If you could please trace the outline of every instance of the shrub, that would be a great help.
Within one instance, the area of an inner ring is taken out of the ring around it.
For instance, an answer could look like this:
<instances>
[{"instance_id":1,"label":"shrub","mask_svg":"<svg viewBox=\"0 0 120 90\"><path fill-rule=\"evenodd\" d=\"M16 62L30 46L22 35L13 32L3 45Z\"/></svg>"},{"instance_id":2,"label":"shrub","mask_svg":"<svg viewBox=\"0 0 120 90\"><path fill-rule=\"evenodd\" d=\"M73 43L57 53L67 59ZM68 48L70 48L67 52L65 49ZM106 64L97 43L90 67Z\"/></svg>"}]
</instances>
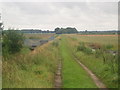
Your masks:
<instances>
[{"instance_id":1,"label":"shrub","mask_svg":"<svg viewBox=\"0 0 120 90\"><path fill-rule=\"evenodd\" d=\"M79 46L77 47L77 51L84 51L85 49L86 48L84 43L83 42L79 43Z\"/></svg>"},{"instance_id":2,"label":"shrub","mask_svg":"<svg viewBox=\"0 0 120 90\"><path fill-rule=\"evenodd\" d=\"M92 54L92 50L89 48L85 48L84 52L87 54Z\"/></svg>"},{"instance_id":3,"label":"shrub","mask_svg":"<svg viewBox=\"0 0 120 90\"><path fill-rule=\"evenodd\" d=\"M113 47L113 45L109 45L111 44L107 45L106 44L106 49L112 49Z\"/></svg>"},{"instance_id":4,"label":"shrub","mask_svg":"<svg viewBox=\"0 0 120 90\"><path fill-rule=\"evenodd\" d=\"M3 31L3 40L2 44L3 50L2 48L3 54L3 56L6 56L8 54L13 54L20 51L23 46L24 40L23 34L21 33L16 32L18 31L12 30L6 30L8 31Z\"/></svg>"},{"instance_id":5,"label":"shrub","mask_svg":"<svg viewBox=\"0 0 120 90\"><path fill-rule=\"evenodd\" d=\"M95 54L95 56L96 58L101 57L103 52L101 51L103 50L96 49Z\"/></svg>"},{"instance_id":6,"label":"shrub","mask_svg":"<svg viewBox=\"0 0 120 90\"><path fill-rule=\"evenodd\" d=\"M84 43L83 42L81 43L80 44L77 48L77 51L82 51L87 54L91 54L92 52L92 50L90 48L86 47Z\"/></svg>"}]
</instances>

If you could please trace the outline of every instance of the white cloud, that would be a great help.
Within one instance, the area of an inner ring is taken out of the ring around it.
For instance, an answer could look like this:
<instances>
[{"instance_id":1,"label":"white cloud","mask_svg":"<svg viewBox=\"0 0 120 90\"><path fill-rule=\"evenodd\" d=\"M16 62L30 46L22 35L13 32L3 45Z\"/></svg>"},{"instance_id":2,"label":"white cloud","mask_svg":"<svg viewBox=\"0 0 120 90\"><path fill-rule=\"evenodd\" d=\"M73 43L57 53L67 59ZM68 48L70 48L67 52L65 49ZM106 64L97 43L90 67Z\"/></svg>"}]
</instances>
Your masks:
<instances>
[{"instance_id":1,"label":"white cloud","mask_svg":"<svg viewBox=\"0 0 120 90\"><path fill-rule=\"evenodd\" d=\"M93 30L108 30L117 29L118 13L117 14L118 9L117 2L96 2L32 2L34 3L28 2L3 2L5 3L1 3L2 13L5 28L11 27L20 28L35 28L46 29L50 29L52 30L57 27L65 27L70 26L75 27L79 30L86 30L84 29Z\"/></svg>"}]
</instances>

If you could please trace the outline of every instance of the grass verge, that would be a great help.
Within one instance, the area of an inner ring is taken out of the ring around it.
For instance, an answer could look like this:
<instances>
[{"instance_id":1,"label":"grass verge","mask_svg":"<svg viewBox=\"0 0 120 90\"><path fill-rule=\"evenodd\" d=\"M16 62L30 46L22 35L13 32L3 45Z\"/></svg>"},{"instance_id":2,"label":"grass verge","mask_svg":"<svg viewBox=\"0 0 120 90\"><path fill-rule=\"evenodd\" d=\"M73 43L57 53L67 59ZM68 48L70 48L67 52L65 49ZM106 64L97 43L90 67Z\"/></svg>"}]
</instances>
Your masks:
<instances>
[{"instance_id":1,"label":"grass verge","mask_svg":"<svg viewBox=\"0 0 120 90\"><path fill-rule=\"evenodd\" d=\"M68 45L67 44L65 37L63 37L61 41L60 48L62 58L63 62L62 60L63 66L62 70L63 84L63 88L97 88L97 87L89 76L85 70L83 70L78 63L74 61L74 57L73 57Z\"/></svg>"},{"instance_id":2,"label":"grass verge","mask_svg":"<svg viewBox=\"0 0 120 90\"><path fill-rule=\"evenodd\" d=\"M25 49L22 50L20 54L17 54L13 56L10 57L12 58L3 58L2 71L3 69L2 86L4 88L53 88L54 86L54 75L57 67L56 66L58 58L58 50L56 46L55 46L50 42L40 47L36 48L36 50L29 53L28 52L28 50L24 51ZM25 54L26 52L27 54Z\"/></svg>"},{"instance_id":3,"label":"grass verge","mask_svg":"<svg viewBox=\"0 0 120 90\"><path fill-rule=\"evenodd\" d=\"M90 50L90 48L87 43L88 42L83 41L85 40L79 40L82 38L75 40L73 40L72 37L68 39L69 43L68 43L70 47L71 50L74 54L80 61L81 62L91 70L94 74L100 78L105 85L109 88L118 88L118 60L117 55L113 56L113 55L109 53L105 53L105 52L103 53L99 51L101 50L91 51L88 50L86 51L83 49L89 48ZM99 40L102 40L104 41L102 41L102 45L105 45L106 41L106 40L107 39L109 40L111 39L109 37L109 39L105 37L99 37L98 41ZM83 48L82 44L80 48L77 47L80 46L80 42L85 42L83 43L85 44ZM84 37L87 38L91 44L91 42L93 42L92 39L89 40L89 37ZM101 42L97 43L100 44L101 44ZM106 38L105 40L102 39L105 38ZM113 45L112 43L114 42L112 42L110 43ZM105 62L104 60L105 57ZM113 41L115 42L117 41ZM103 57L104 55L104 59ZM102 47L101 48L102 50ZM109 48L108 49L109 51Z\"/></svg>"}]
</instances>

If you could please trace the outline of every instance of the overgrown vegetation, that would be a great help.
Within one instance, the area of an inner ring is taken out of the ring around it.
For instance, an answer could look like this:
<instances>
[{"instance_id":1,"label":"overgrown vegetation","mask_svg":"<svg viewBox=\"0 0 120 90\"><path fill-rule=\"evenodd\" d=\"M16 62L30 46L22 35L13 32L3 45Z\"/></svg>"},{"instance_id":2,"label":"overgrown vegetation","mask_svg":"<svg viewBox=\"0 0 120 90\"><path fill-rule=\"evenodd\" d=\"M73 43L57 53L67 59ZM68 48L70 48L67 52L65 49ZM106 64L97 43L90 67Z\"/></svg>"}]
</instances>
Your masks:
<instances>
[{"instance_id":1,"label":"overgrown vegetation","mask_svg":"<svg viewBox=\"0 0 120 90\"><path fill-rule=\"evenodd\" d=\"M92 37L92 39L88 37L84 36L85 40L86 39L84 42L83 39L79 38L77 38L78 40L76 41L72 40L72 36L68 41L69 41L69 44L71 44L71 48L74 52L75 56L84 64L96 74L107 86L107 87L112 88L117 88L118 86L118 55L116 50L115 52L115 48L118 48L119 47L115 47L114 43L112 43L116 41L114 41L109 44L105 44L110 40L114 40L112 39L108 39L108 41L106 42L106 38L109 38L104 36L105 39L103 41L103 37L95 37L97 36ZM94 44L94 40L96 39L94 39L95 38L100 41L98 43L96 40L97 43L98 44ZM93 43L92 46L92 48L90 44ZM91 50L86 50L86 48L89 49ZM88 41L89 42L86 42L86 40ZM89 39L89 41L87 40L88 39ZM116 40L117 43L117 38ZM75 37L75 35L73 36ZM91 40L93 39L93 41ZM102 42L101 40L102 38ZM77 37L77 34L76 36Z\"/></svg>"},{"instance_id":2,"label":"overgrown vegetation","mask_svg":"<svg viewBox=\"0 0 120 90\"><path fill-rule=\"evenodd\" d=\"M82 51L87 54L92 54L92 49L89 48L85 46L84 42L80 42L78 48L77 46L77 51Z\"/></svg>"},{"instance_id":3,"label":"overgrown vegetation","mask_svg":"<svg viewBox=\"0 0 120 90\"><path fill-rule=\"evenodd\" d=\"M9 54L13 54L20 51L23 46L24 38L22 33L19 33L13 30L9 30L7 31L3 31L3 37L2 35L3 39L2 46L3 50L2 48L3 56L7 57L5 56L8 56Z\"/></svg>"},{"instance_id":4,"label":"overgrown vegetation","mask_svg":"<svg viewBox=\"0 0 120 90\"><path fill-rule=\"evenodd\" d=\"M58 54L58 49L50 43L44 45L40 47L39 47L33 51L26 54L20 53L16 55L15 55L11 58L7 58L5 61L6 58L3 58L3 88L53 88L54 86L54 73L55 75L57 61L59 57ZM25 48L24 50L26 50Z\"/></svg>"},{"instance_id":5,"label":"overgrown vegetation","mask_svg":"<svg viewBox=\"0 0 120 90\"><path fill-rule=\"evenodd\" d=\"M39 47L39 46L34 49L36 50L30 51L27 47L23 47L23 43L24 37L22 34L14 32L15 31L8 31L4 33L3 34L3 55L4 53L3 60L3 66L2 64L3 72L3 79L2 77L3 83L3 88L53 88L54 86L54 77L58 62L59 59L62 59L62 76L63 88L97 88L95 84L85 70L82 69L79 64L75 62L75 57L78 59L86 66L103 81L107 87L112 88L116 88L118 85L118 55L116 52L118 47L117 46L117 41L116 37L107 37L89 36L69 35L61 35L61 39L58 35L55 35L56 39L47 43L42 46ZM35 38L49 38L52 35L48 35L48 37L46 37L44 34L43 37L38 35L39 36L35 36ZM25 37L27 37L28 38L33 37L37 34L32 34ZM10 58L6 58L9 54Z\"/></svg>"},{"instance_id":6,"label":"overgrown vegetation","mask_svg":"<svg viewBox=\"0 0 120 90\"><path fill-rule=\"evenodd\" d=\"M3 47L4 55L2 58L3 62L2 63L2 83L2 87L5 88L53 88L54 86L54 76L57 66L56 68L57 61L59 57L58 53L58 49L56 46L56 44L54 45L50 42L42 46L38 47L33 51L30 51L28 47L23 46L23 42L22 42L24 38L22 34L14 32L15 31L5 31L4 34L3 39L4 37L3 43L4 43ZM58 47L58 44L57 45ZM18 46L15 46L16 45Z\"/></svg>"},{"instance_id":7,"label":"overgrown vegetation","mask_svg":"<svg viewBox=\"0 0 120 90\"><path fill-rule=\"evenodd\" d=\"M88 76L87 72L81 67L80 66L75 60L74 56L72 54L73 50L72 52L70 45L69 47L70 42L69 44L68 41L69 39L64 37L63 35L62 38L63 36L62 40L60 42L60 51L58 51L62 54L60 54L62 58L62 64L63 62L62 68L63 66L62 70L63 84L63 88L97 88L97 87L93 81L90 77L91 76Z\"/></svg>"},{"instance_id":8,"label":"overgrown vegetation","mask_svg":"<svg viewBox=\"0 0 120 90\"><path fill-rule=\"evenodd\" d=\"M58 47L59 43L58 41L54 41L52 44L53 46Z\"/></svg>"}]
</instances>

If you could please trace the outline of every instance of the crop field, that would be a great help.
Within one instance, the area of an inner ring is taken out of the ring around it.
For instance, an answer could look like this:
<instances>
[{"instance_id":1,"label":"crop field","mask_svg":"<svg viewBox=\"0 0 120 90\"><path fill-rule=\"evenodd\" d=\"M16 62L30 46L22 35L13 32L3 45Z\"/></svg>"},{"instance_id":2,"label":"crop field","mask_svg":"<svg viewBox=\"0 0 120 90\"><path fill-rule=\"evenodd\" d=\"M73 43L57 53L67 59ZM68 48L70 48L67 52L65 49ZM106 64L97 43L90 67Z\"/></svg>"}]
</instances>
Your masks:
<instances>
[{"instance_id":1,"label":"crop field","mask_svg":"<svg viewBox=\"0 0 120 90\"><path fill-rule=\"evenodd\" d=\"M97 43L101 45L113 45L114 49L113 47L112 49L118 50L118 35L80 35L78 34L74 35L75 34L69 36L71 37L78 40L82 42L91 43Z\"/></svg>"},{"instance_id":2,"label":"crop field","mask_svg":"<svg viewBox=\"0 0 120 90\"><path fill-rule=\"evenodd\" d=\"M34 33L36 34L24 34L24 36L28 39L47 39L55 34L38 34Z\"/></svg>"},{"instance_id":3,"label":"crop field","mask_svg":"<svg viewBox=\"0 0 120 90\"><path fill-rule=\"evenodd\" d=\"M10 55L9 58L2 57L3 60L2 65L3 76L2 81L2 87L5 88L56 88L54 87L63 88L118 88L118 36L116 35L90 35L68 34L62 34L58 35L54 34L25 34L26 39L28 39L32 40L32 44L36 44L37 42L36 40L40 41L41 40L48 40L46 43L39 45L32 50L30 50L28 46L23 47L20 52L13 54L15 55ZM60 65L60 60L61 62L61 67L57 67ZM60 72L56 73L60 68Z\"/></svg>"}]
</instances>

